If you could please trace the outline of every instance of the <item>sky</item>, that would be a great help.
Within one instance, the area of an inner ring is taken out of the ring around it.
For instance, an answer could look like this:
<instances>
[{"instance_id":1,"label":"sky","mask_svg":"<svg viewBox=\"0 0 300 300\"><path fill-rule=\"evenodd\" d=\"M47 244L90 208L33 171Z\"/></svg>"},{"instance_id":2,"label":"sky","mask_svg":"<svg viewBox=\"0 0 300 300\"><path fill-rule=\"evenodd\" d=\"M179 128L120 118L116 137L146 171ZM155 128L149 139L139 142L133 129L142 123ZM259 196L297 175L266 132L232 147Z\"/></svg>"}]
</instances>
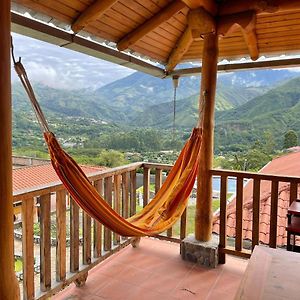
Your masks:
<instances>
[{"instance_id":1,"label":"sky","mask_svg":"<svg viewBox=\"0 0 300 300\"><path fill-rule=\"evenodd\" d=\"M134 72L134 70L124 67L102 60L77 52L24 36L13 33L14 50L16 58L22 56L22 61L27 71L29 78L34 82L38 82L54 88L65 89L80 89L84 88L95 89L111 82L129 75ZM18 80L14 70L12 70L12 78L13 82Z\"/></svg>"}]
</instances>

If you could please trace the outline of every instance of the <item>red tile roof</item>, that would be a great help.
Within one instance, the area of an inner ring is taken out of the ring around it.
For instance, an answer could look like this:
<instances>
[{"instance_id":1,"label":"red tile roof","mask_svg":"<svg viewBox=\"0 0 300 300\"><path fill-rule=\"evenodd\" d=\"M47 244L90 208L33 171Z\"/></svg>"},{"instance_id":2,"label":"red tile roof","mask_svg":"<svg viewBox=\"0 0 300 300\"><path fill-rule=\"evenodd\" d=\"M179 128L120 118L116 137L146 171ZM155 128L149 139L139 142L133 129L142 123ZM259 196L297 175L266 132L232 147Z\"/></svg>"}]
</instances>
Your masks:
<instances>
[{"instance_id":1,"label":"red tile roof","mask_svg":"<svg viewBox=\"0 0 300 300\"><path fill-rule=\"evenodd\" d=\"M273 160L258 172L263 173L277 175L296 176L300 176L300 152L291 153ZM269 244L270 222L271 192L271 183L268 181L261 181L260 206L260 243ZM277 245L280 246L286 245L286 232L285 228L287 224L287 209L289 205L289 199L290 193L289 184L281 182L279 184L278 215L277 234ZM252 203L253 193L253 180L250 180L244 188L244 195L243 199L244 203L243 210L243 235L244 239L252 240L252 221L253 207ZM227 235L230 237L235 237L236 211L236 200L234 197L233 201L228 204L227 215ZM216 214L213 225L213 232L218 233L219 231L219 216Z\"/></svg>"},{"instance_id":2,"label":"red tile roof","mask_svg":"<svg viewBox=\"0 0 300 300\"><path fill-rule=\"evenodd\" d=\"M43 165L35 166L31 166L23 168L15 169L13 171L13 191L14 193L30 189L39 188L51 184L60 183L60 180L57 175L51 164L50 163ZM104 169L103 167L80 166L86 175L91 175Z\"/></svg>"}]
</instances>

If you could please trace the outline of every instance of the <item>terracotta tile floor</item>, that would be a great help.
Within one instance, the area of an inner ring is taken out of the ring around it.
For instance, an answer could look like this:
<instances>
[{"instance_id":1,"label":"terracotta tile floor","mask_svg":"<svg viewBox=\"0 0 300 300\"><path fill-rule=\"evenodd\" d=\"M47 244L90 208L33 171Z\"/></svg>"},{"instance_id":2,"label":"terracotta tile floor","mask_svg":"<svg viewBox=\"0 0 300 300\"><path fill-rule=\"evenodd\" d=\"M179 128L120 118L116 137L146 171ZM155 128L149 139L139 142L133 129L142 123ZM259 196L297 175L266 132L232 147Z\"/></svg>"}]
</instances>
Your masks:
<instances>
[{"instance_id":1,"label":"terracotta tile floor","mask_svg":"<svg viewBox=\"0 0 300 300\"><path fill-rule=\"evenodd\" d=\"M210 269L203 267L196 266L195 264L183 261L180 257L178 244L161 241L148 238L143 238L138 248L127 247L103 262L90 271L87 281L84 287L78 288L74 285L70 286L51 299L58 300L77 300L81 299L92 300L110 299L131 300L158 300L181 299L220 299L224 300L229 299L233 299L247 265L247 260L240 259L235 257L227 256L227 264L218 266L216 269Z\"/></svg>"}]
</instances>

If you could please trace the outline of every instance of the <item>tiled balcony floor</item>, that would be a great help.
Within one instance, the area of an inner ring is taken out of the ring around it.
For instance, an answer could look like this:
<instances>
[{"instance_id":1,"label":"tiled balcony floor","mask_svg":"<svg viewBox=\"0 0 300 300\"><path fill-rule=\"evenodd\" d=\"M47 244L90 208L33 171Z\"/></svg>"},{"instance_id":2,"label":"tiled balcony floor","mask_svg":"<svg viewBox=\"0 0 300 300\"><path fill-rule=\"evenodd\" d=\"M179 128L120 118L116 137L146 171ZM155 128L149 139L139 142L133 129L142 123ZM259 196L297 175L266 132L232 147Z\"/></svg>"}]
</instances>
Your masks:
<instances>
[{"instance_id":1,"label":"tiled balcony floor","mask_svg":"<svg viewBox=\"0 0 300 300\"><path fill-rule=\"evenodd\" d=\"M77 300L81 299L92 300L111 299L128 300L153 300L186 299L220 299L224 300L229 299L233 299L247 265L247 261L239 258L227 256L227 264L218 266L216 269L209 269L204 267L200 267L188 262L182 261L179 254L179 246L178 244L161 241L148 238L143 238L138 248L133 248L129 246L109 258L90 271L85 287L78 288L73 284L51 299L58 300Z\"/></svg>"}]
</instances>

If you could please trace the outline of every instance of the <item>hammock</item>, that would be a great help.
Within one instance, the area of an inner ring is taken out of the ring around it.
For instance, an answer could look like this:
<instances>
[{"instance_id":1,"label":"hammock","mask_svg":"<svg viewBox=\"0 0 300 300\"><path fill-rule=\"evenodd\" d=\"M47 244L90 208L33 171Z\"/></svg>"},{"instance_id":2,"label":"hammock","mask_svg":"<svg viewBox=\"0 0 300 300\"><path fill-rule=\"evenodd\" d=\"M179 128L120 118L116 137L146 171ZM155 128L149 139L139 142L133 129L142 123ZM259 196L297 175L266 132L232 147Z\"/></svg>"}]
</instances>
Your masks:
<instances>
[{"instance_id":1,"label":"hammock","mask_svg":"<svg viewBox=\"0 0 300 300\"><path fill-rule=\"evenodd\" d=\"M57 174L68 191L74 200L84 211L110 229L115 232L123 236L138 236L155 235L169 229L180 217L186 208L189 197L194 185L197 174L202 135L202 130L199 128L194 128L192 133L182 150L176 162L162 186L151 202L144 207L139 213L127 219L125 219L115 212L105 200L100 195L76 162L61 148L55 136L49 129L49 127L37 100L25 70L20 60L16 62L13 56L13 59L16 71L29 97L42 130L48 147L52 164Z\"/></svg>"}]
</instances>

